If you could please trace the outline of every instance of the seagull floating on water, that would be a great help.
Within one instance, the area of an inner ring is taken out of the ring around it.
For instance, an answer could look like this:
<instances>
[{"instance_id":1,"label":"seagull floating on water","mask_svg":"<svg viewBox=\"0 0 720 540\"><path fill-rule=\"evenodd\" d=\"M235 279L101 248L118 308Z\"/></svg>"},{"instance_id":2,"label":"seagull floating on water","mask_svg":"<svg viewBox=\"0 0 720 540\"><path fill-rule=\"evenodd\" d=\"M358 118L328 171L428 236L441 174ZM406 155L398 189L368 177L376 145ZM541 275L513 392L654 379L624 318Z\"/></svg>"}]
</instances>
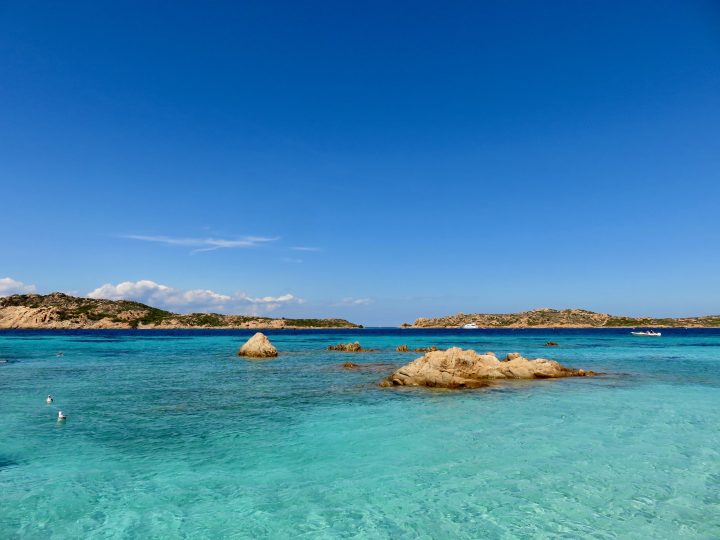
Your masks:
<instances>
[{"instance_id":1,"label":"seagull floating on water","mask_svg":"<svg viewBox=\"0 0 720 540\"><path fill-rule=\"evenodd\" d=\"M46 399L46 403L48 404L50 404L54 401L52 396L49 393Z\"/></svg>"},{"instance_id":2,"label":"seagull floating on water","mask_svg":"<svg viewBox=\"0 0 720 540\"><path fill-rule=\"evenodd\" d=\"M58 415L57 419L59 423L60 422L66 420L67 416L63 414L63 412L62 411L58 411Z\"/></svg>"},{"instance_id":3,"label":"seagull floating on water","mask_svg":"<svg viewBox=\"0 0 720 540\"><path fill-rule=\"evenodd\" d=\"M64 356L64 352L60 351L61 352L56 353L57 358L58 357L62 357Z\"/></svg>"}]
</instances>

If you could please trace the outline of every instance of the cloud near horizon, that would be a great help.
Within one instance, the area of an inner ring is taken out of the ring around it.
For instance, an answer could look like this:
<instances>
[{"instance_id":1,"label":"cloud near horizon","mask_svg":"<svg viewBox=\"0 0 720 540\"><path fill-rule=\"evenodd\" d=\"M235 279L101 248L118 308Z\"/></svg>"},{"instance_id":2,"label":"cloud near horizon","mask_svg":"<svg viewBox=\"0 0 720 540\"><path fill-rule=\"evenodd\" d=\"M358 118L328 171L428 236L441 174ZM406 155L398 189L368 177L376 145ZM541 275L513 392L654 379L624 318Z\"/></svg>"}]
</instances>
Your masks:
<instances>
[{"instance_id":1,"label":"cloud near horizon","mask_svg":"<svg viewBox=\"0 0 720 540\"><path fill-rule=\"evenodd\" d=\"M31 284L27 284L9 277L0 278L0 296L7 296L15 294L20 294L35 293L37 290L36 286Z\"/></svg>"},{"instance_id":2,"label":"cloud near horizon","mask_svg":"<svg viewBox=\"0 0 720 540\"><path fill-rule=\"evenodd\" d=\"M135 282L129 281L122 282L115 285L108 283L97 288L87 294L89 298L116 300L135 300L156 307L183 312L197 311L204 312L214 311L226 313L256 315L273 311L283 306L294 304L303 304L303 300L291 294L285 294L278 296L271 296L253 297L241 292L230 295L216 292L209 289L178 289L149 280L140 280Z\"/></svg>"},{"instance_id":3,"label":"cloud near horizon","mask_svg":"<svg viewBox=\"0 0 720 540\"><path fill-rule=\"evenodd\" d=\"M167 245L195 247L190 253L195 253L211 251L220 249L239 248L249 248L256 247L265 243L277 241L280 237L269 237L247 236L232 239L214 238L173 237L162 235L121 235L122 238L147 242L161 243Z\"/></svg>"},{"instance_id":4,"label":"cloud near horizon","mask_svg":"<svg viewBox=\"0 0 720 540\"><path fill-rule=\"evenodd\" d=\"M367 305L372 304L373 300L369 298L359 298L347 297L342 299L342 301L337 305Z\"/></svg>"}]
</instances>

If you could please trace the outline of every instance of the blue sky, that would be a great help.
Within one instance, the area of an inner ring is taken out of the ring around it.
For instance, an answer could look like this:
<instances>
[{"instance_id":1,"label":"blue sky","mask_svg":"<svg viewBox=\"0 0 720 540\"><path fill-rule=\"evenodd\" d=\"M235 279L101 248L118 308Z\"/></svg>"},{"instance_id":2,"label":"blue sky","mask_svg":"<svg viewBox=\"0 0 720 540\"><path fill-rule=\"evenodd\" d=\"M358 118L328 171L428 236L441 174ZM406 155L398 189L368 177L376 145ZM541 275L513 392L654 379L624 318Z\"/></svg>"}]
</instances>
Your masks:
<instances>
[{"instance_id":1,"label":"blue sky","mask_svg":"<svg viewBox=\"0 0 720 540\"><path fill-rule=\"evenodd\" d=\"M210 310L296 316L339 316L370 325L393 325L425 316L465 312L507 312L539 307L576 307L634 315L678 315L720 313L720 6L712 1L562 2L121 2L26 2L0 2L0 294L31 290L136 298L178 310Z\"/></svg>"}]
</instances>

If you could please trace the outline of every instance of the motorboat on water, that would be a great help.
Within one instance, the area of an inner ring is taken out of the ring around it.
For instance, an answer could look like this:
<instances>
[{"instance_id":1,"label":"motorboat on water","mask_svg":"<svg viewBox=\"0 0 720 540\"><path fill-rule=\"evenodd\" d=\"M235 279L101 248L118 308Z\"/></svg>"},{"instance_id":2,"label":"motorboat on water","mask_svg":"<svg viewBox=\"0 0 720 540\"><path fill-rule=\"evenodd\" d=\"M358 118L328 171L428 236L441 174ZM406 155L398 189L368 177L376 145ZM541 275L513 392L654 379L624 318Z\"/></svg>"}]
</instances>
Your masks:
<instances>
[{"instance_id":1,"label":"motorboat on water","mask_svg":"<svg viewBox=\"0 0 720 540\"><path fill-rule=\"evenodd\" d=\"M474 323L469 323L462 326L463 329L478 329L478 325Z\"/></svg>"},{"instance_id":2,"label":"motorboat on water","mask_svg":"<svg viewBox=\"0 0 720 540\"><path fill-rule=\"evenodd\" d=\"M641 336L653 336L658 337L662 335L660 332L649 330L645 331L637 331L631 332L632 335Z\"/></svg>"}]
</instances>

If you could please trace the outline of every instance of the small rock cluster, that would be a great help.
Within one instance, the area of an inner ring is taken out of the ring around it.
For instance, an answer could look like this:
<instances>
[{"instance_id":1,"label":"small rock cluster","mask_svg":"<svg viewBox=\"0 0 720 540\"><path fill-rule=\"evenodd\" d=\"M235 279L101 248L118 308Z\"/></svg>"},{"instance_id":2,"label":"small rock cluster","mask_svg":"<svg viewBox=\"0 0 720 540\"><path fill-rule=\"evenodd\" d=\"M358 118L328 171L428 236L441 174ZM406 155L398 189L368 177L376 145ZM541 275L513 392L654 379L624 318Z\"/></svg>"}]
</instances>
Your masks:
<instances>
[{"instance_id":1,"label":"small rock cluster","mask_svg":"<svg viewBox=\"0 0 720 540\"><path fill-rule=\"evenodd\" d=\"M591 371L568 368L555 361L541 358L535 359L527 359L517 352L508 353L501 361L493 352L479 354L472 350L466 350L456 347L445 350L438 350L435 346L416 350L427 351L424 355L397 370L381 382L380 386L420 386L440 388L477 388L490 385L496 380L521 379L538 379L593 376L598 374ZM237 354L249 358L272 358L278 355L277 350L263 333L258 332L243 345ZM369 352L357 342L327 346L328 350L347 352ZM346 362L341 367L352 370L367 367L352 362ZM400 345L395 349L399 352L409 352L408 345ZM377 365L385 367L385 363Z\"/></svg>"},{"instance_id":2,"label":"small rock cluster","mask_svg":"<svg viewBox=\"0 0 720 540\"><path fill-rule=\"evenodd\" d=\"M374 349L364 349L358 341L350 343L342 343L335 345L331 345L327 347L327 350L346 352L372 352Z\"/></svg>"}]
</instances>

